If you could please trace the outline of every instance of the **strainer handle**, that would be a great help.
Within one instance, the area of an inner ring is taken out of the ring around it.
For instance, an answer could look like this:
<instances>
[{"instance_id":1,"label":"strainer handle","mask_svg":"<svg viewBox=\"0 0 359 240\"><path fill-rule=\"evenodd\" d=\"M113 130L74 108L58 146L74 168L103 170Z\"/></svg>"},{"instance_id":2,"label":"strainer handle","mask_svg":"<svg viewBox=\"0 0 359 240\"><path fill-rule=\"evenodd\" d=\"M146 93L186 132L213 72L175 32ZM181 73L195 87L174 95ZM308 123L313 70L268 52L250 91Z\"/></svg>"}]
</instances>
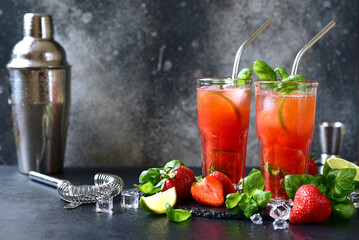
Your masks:
<instances>
[{"instance_id":1,"label":"strainer handle","mask_svg":"<svg viewBox=\"0 0 359 240\"><path fill-rule=\"evenodd\" d=\"M29 177L31 180L39 182L53 187L57 188L59 182L62 182L62 180L56 178L43 174L40 173L35 171L30 171L29 173Z\"/></svg>"}]
</instances>

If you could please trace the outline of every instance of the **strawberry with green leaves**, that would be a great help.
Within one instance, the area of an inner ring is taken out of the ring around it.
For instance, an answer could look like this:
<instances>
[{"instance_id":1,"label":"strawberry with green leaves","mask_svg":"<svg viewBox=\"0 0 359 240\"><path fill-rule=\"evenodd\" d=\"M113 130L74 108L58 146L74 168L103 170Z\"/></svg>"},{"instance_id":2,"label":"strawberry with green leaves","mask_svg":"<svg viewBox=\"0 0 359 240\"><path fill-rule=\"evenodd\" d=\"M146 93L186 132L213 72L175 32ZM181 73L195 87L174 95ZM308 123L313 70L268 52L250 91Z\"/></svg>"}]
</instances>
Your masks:
<instances>
[{"instance_id":1,"label":"strawberry with green leaves","mask_svg":"<svg viewBox=\"0 0 359 240\"><path fill-rule=\"evenodd\" d=\"M189 168L185 167L183 163L179 160L172 160L166 164L163 168L150 168L142 172L139 178L139 182L144 184L140 185L135 184L134 186L147 195L151 195L159 191L165 191L170 188L175 187L176 188L177 198L178 200L186 198L191 196L191 188L192 184L196 181L194 173Z\"/></svg>"},{"instance_id":2,"label":"strawberry with green leaves","mask_svg":"<svg viewBox=\"0 0 359 240\"><path fill-rule=\"evenodd\" d=\"M193 171L188 168L184 166L178 166L177 168L170 170L168 178L164 178L165 180L162 190L165 191L173 187L177 188L176 189L178 199L183 199L191 196L191 187L194 182L196 182L196 179L194 174Z\"/></svg>"}]
</instances>

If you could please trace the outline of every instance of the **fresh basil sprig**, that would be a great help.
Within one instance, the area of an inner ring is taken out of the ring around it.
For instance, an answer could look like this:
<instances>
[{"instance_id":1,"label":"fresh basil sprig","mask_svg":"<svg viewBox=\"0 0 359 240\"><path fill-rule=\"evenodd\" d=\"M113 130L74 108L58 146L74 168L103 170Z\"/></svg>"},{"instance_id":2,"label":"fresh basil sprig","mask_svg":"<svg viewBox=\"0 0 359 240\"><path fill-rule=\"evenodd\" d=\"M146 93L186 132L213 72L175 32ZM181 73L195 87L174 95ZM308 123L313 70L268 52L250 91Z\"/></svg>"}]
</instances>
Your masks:
<instances>
[{"instance_id":1,"label":"fresh basil sprig","mask_svg":"<svg viewBox=\"0 0 359 240\"><path fill-rule=\"evenodd\" d=\"M249 218L254 214L258 212L262 209L265 208L268 202L271 197L271 192L267 191L263 191L264 187L264 179L260 171L256 169L252 169L248 176L244 178L242 183L243 189L243 193L232 193L227 195L225 203L227 208L235 211L239 211L243 212L246 217Z\"/></svg>"},{"instance_id":2,"label":"fresh basil sprig","mask_svg":"<svg viewBox=\"0 0 359 240\"><path fill-rule=\"evenodd\" d=\"M170 204L166 203L165 208L166 206L166 215L169 220L175 222L182 222L188 219L191 215L191 212L193 211L187 211L183 209L174 209Z\"/></svg>"},{"instance_id":3,"label":"fresh basil sprig","mask_svg":"<svg viewBox=\"0 0 359 240\"><path fill-rule=\"evenodd\" d=\"M139 183L143 183L143 185L139 185L135 184L133 185L142 192L147 195L151 195L154 194L162 189L164 185L167 178L174 177L174 175L173 171L179 167L180 166L184 166L184 163L179 160L173 160L169 162L162 168L150 168L142 172L139 177Z\"/></svg>"},{"instance_id":4,"label":"fresh basil sprig","mask_svg":"<svg viewBox=\"0 0 359 240\"><path fill-rule=\"evenodd\" d=\"M288 94L293 91L300 90L306 92L307 90L307 86L303 84L297 82L308 82L308 80L303 76L299 74L289 75L287 71L284 68L280 67L275 68L274 70L266 63L264 61L256 60L253 65L253 68L256 74L261 81L273 81L273 82L277 81L277 77L276 73L278 72L282 81L281 83L262 83L262 86L266 88L271 88L277 92L284 92Z\"/></svg>"},{"instance_id":5,"label":"fresh basil sprig","mask_svg":"<svg viewBox=\"0 0 359 240\"><path fill-rule=\"evenodd\" d=\"M243 68L239 73L237 77L238 79L247 80L245 79L250 79L252 77L253 73L251 69L249 68Z\"/></svg>"},{"instance_id":6,"label":"fresh basil sprig","mask_svg":"<svg viewBox=\"0 0 359 240\"><path fill-rule=\"evenodd\" d=\"M355 183L354 178L356 175L356 170L349 168L345 168L343 169L332 169L326 177L320 174L313 176L308 174L298 175L286 175L284 180L286 193L292 199L294 199L295 194L299 187L309 184L317 186L323 195L324 194L330 200L332 207L332 213L338 216L345 218L349 218L355 213L355 208L352 202L348 202L347 195L355 190Z\"/></svg>"}]
</instances>

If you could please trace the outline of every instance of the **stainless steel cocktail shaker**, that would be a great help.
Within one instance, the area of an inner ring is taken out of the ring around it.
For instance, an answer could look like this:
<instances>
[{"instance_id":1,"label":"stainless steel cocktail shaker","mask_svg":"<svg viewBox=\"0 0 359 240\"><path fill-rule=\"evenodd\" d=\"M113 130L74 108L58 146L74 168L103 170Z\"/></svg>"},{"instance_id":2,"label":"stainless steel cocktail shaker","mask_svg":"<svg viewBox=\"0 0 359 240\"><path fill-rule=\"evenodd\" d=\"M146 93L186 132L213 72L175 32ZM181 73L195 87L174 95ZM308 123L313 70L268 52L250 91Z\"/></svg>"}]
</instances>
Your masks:
<instances>
[{"instance_id":1,"label":"stainless steel cocktail shaker","mask_svg":"<svg viewBox=\"0 0 359 240\"><path fill-rule=\"evenodd\" d=\"M62 170L65 148L70 100L70 67L66 59L66 55L64 50L53 38L53 29L51 16L46 14L40 14L28 13L24 15L24 38L14 46L10 60L7 66L9 74L9 104L10 106L18 160L18 166L21 173L27 174L32 170L48 174L58 173Z\"/></svg>"},{"instance_id":2,"label":"stainless steel cocktail shaker","mask_svg":"<svg viewBox=\"0 0 359 240\"><path fill-rule=\"evenodd\" d=\"M332 157L337 158L341 157L340 156L339 154L341 145L343 140L345 128L344 124L340 122L323 122L318 125L319 131L319 139L321 151L321 163L324 165L327 159ZM319 172L322 173L323 167L319 167Z\"/></svg>"}]
</instances>

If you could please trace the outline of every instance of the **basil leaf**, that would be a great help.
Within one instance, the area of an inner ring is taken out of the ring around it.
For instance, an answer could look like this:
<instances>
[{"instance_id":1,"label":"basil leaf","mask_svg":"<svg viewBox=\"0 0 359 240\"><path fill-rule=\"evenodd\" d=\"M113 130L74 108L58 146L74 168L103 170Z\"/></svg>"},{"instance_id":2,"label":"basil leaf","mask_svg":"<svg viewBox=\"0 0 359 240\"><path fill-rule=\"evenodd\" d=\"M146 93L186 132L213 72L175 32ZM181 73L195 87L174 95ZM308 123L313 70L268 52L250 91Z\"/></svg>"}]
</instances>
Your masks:
<instances>
[{"instance_id":1,"label":"basil leaf","mask_svg":"<svg viewBox=\"0 0 359 240\"><path fill-rule=\"evenodd\" d=\"M134 184L134 188L135 187L142 192L147 195L151 195L161 190L161 187L156 187L150 182L148 182L142 185L140 185Z\"/></svg>"},{"instance_id":2,"label":"basil leaf","mask_svg":"<svg viewBox=\"0 0 359 240\"><path fill-rule=\"evenodd\" d=\"M248 203L246 202L240 202L238 205L239 207L247 218L249 218L259 210L258 205L252 198Z\"/></svg>"},{"instance_id":3,"label":"basil leaf","mask_svg":"<svg viewBox=\"0 0 359 240\"><path fill-rule=\"evenodd\" d=\"M329 188L324 184L320 184L318 187L318 188L323 195L327 195L328 191L329 193Z\"/></svg>"},{"instance_id":4,"label":"basil leaf","mask_svg":"<svg viewBox=\"0 0 359 240\"><path fill-rule=\"evenodd\" d=\"M232 208L236 207L241 200L243 196L244 195L238 192L235 193L231 193L226 196L226 200L225 202L226 206L228 209L232 209Z\"/></svg>"},{"instance_id":5,"label":"basil leaf","mask_svg":"<svg viewBox=\"0 0 359 240\"><path fill-rule=\"evenodd\" d=\"M237 77L237 78L242 80L245 79L243 80L250 79L252 77L253 73L251 69L249 68L243 68L239 73Z\"/></svg>"},{"instance_id":6,"label":"basil leaf","mask_svg":"<svg viewBox=\"0 0 359 240\"><path fill-rule=\"evenodd\" d=\"M312 185L319 186L317 180L314 176L308 174L305 174L301 175L286 175L284 179L285 189L287 194L289 198L294 199L295 194L298 189L303 185L311 184Z\"/></svg>"},{"instance_id":7,"label":"basil leaf","mask_svg":"<svg viewBox=\"0 0 359 240\"><path fill-rule=\"evenodd\" d=\"M299 74L294 74L287 77L288 78L283 79L283 81L288 82L308 82L308 80L303 76Z\"/></svg>"},{"instance_id":8,"label":"basil leaf","mask_svg":"<svg viewBox=\"0 0 359 240\"><path fill-rule=\"evenodd\" d=\"M355 207L353 203L353 202L346 198L343 202L333 204L332 207L332 214L336 215L343 218L347 219L351 218L354 214L355 212Z\"/></svg>"},{"instance_id":9,"label":"basil leaf","mask_svg":"<svg viewBox=\"0 0 359 240\"><path fill-rule=\"evenodd\" d=\"M270 66L266 63L263 61L257 60L254 62L253 69L254 71L258 77L261 81L276 81L277 79L277 78L276 74Z\"/></svg>"},{"instance_id":10,"label":"basil leaf","mask_svg":"<svg viewBox=\"0 0 359 240\"><path fill-rule=\"evenodd\" d=\"M181 209L174 209L170 204L166 203L165 208L166 206L166 215L169 220L175 222L181 222L186 220L191 216L191 212L193 211L188 211Z\"/></svg>"},{"instance_id":11,"label":"basil leaf","mask_svg":"<svg viewBox=\"0 0 359 240\"><path fill-rule=\"evenodd\" d=\"M326 184L327 182L325 176L321 174L314 175L315 179L316 177L317 182L319 185L322 184Z\"/></svg>"},{"instance_id":12,"label":"basil leaf","mask_svg":"<svg viewBox=\"0 0 359 240\"><path fill-rule=\"evenodd\" d=\"M253 194L253 198L257 203L259 207L264 208L265 208L268 203L270 198L271 198L271 192L269 191L264 191L257 189Z\"/></svg>"},{"instance_id":13,"label":"basil leaf","mask_svg":"<svg viewBox=\"0 0 359 240\"><path fill-rule=\"evenodd\" d=\"M142 172L139 177L139 183L145 183L149 181L154 185L155 185L159 182L161 177L161 173L160 172L161 168L149 168L149 169Z\"/></svg>"},{"instance_id":14,"label":"basil leaf","mask_svg":"<svg viewBox=\"0 0 359 240\"><path fill-rule=\"evenodd\" d=\"M274 69L274 72L279 72L279 74L282 80L285 79L289 77L289 75L286 70L287 69L285 69L281 67L278 67Z\"/></svg>"},{"instance_id":15,"label":"basil leaf","mask_svg":"<svg viewBox=\"0 0 359 240\"><path fill-rule=\"evenodd\" d=\"M354 191L355 187L354 177L356 176L356 170L354 169L349 168L346 168L342 169L333 169L328 173L327 178L327 184L331 191L328 194L328 198L335 201L339 202L344 201L346 196L352 192Z\"/></svg>"},{"instance_id":16,"label":"basil leaf","mask_svg":"<svg viewBox=\"0 0 359 240\"><path fill-rule=\"evenodd\" d=\"M305 92L307 91L307 85L305 84L298 83L299 82L307 83L309 81L303 76L298 74L294 74L289 76L283 80L282 81L282 82L277 85L274 90L277 92L284 92L287 94L288 94L293 91L298 90ZM297 82L296 83L292 83L295 82Z\"/></svg>"},{"instance_id":17,"label":"basil leaf","mask_svg":"<svg viewBox=\"0 0 359 240\"><path fill-rule=\"evenodd\" d=\"M169 171L177 169L180 166L185 166L183 162L179 160L173 160L169 162L163 167L165 168L163 168L165 172L169 172Z\"/></svg>"},{"instance_id":18,"label":"basil leaf","mask_svg":"<svg viewBox=\"0 0 359 240\"><path fill-rule=\"evenodd\" d=\"M260 171L256 169L252 169L248 176L243 179L243 184L242 182L243 190L243 191L249 195L250 198L253 194L255 190L260 189L258 190L263 190L264 188L265 182L263 177Z\"/></svg>"}]
</instances>

